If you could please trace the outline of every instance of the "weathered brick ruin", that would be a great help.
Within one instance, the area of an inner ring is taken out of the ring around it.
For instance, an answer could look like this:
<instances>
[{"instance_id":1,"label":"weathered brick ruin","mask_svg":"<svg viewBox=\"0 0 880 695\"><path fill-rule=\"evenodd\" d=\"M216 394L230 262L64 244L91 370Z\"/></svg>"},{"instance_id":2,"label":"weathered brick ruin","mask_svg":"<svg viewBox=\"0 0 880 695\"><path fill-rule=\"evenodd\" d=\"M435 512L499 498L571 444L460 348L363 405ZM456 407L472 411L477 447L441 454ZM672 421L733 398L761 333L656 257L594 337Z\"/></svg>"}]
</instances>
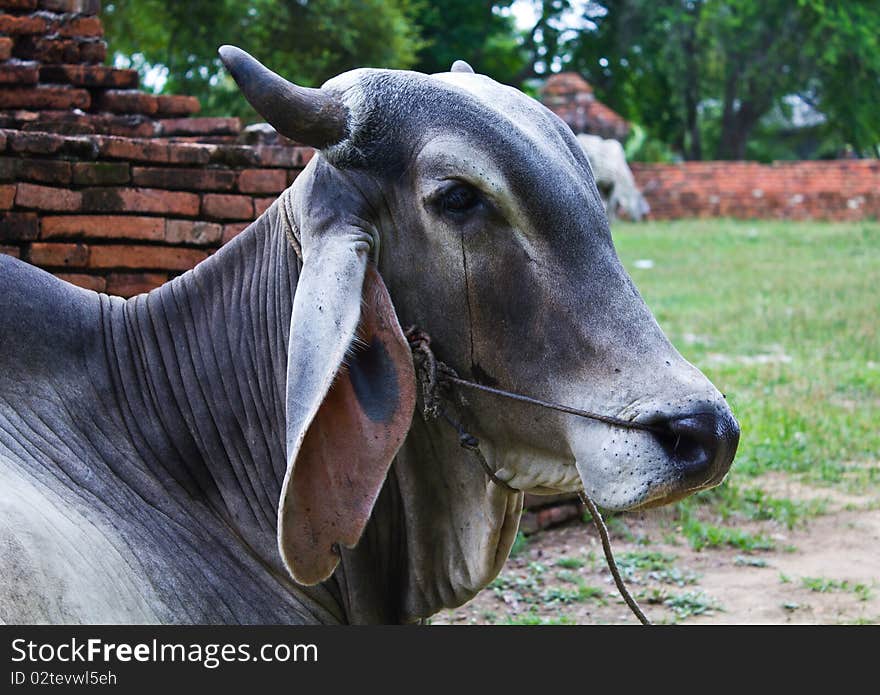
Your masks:
<instances>
[{"instance_id":1,"label":"weathered brick ruin","mask_svg":"<svg viewBox=\"0 0 880 695\"><path fill-rule=\"evenodd\" d=\"M769 164L743 161L685 162L678 164L654 164L632 163L631 167L637 183L651 207L650 219L674 219L700 217L730 217L744 219L770 219L851 221L880 218L880 159L841 159L824 161L780 161Z\"/></svg>"},{"instance_id":2,"label":"weathered brick ruin","mask_svg":"<svg viewBox=\"0 0 880 695\"><path fill-rule=\"evenodd\" d=\"M280 138L244 132L238 118L197 118L198 100L188 96L159 96L139 91L137 72L102 66L107 53L97 0L0 0L0 251L29 261L81 286L126 297L151 289L198 263L251 222L291 183L313 152Z\"/></svg>"},{"instance_id":3,"label":"weathered brick ruin","mask_svg":"<svg viewBox=\"0 0 880 695\"><path fill-rule=\"evenodd\" d=\"M0 0L0 252L23 258L83 287L125 296L148 290L197 264L258 216L295 177L313 153L277 136L244 131L238 119L195 117L200 105L194 97L155 95L138 90L137 72L103 66L107 53L97 0ZM766 165L744 162L699 162L679 164L637 164L632 167L656 218L711 216L784 218L857 219L880 216L880 163L876 160L843 160L830 162L789 162ZM549 79L542 98L576 130L623 138L628 128L626 121L595 99L588 84L569 72Z\"/></svg>"},{"instance_id":4,"label":"weathered brick ruin","mask_svg":"<svg viewBox=\"0 0 880 695\"><path fill-rule=\"evenodd\" d=\"M595 98L592 87L578 73L565 72L551 75L546 81L541 91L541 101L564 121L576 133L590 133L608 139L624 141L630 130L630 125L623 117Z\"/></svg>"}]
</instances>

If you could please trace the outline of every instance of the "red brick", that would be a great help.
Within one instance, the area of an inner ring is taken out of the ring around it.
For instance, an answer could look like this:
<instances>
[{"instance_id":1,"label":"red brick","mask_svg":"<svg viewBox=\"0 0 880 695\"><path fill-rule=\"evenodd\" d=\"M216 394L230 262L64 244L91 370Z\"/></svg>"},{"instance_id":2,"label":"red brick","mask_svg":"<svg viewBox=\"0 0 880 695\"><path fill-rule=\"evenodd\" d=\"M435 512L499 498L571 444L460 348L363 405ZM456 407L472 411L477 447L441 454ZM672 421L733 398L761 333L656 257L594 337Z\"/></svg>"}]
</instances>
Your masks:
<instances>
[{"instance_id":1,"label":"red brick","mask_svg":"<svg viewBox=\"0 0 880 695\"><path fill-rule=\"evenodd\" d=\"M12 184L7 185L0 185L0 210L8 210L12 208L16 192L16 186Z\"/></svg>"},{"instance_id":2,"label":"red brick","mask_svg":"<svg viewBox=\"0 0 880 695\"><path fill-rule=\"evenodd\" d=\"M133 113L151 115L156 113L158 108L158 100L157 96L134 90L106 90L95 101L95 109L117 113Z\"/></svg>"},{"instance_id":3,"label":"red brick","mask_svg":"<svg viewBox=\"0 0 880 695\"><path fill-rule=\"evenodd\" d=\"M106 60L107 54L107 43L102 40L81 42L78 47L79 49L79 62L88 63L102 63ZM66 62L64 61L56 61L59 62Z\"/></svg>"},{"instance_id":4,"label":"red brick","mask_svg":"<svg viewBox=\"0 0 880 695\"><path fill-rule=\"evenodd\" d=\"M0 8L7 10L29 11L37 8L37 0L0 0Z\"/></svg>"},{"instance_id":5,"label":"red brick","mask_svg":"<svg viewBox=\"0 0 880 695\"><path fill-rule=\"evenodd\" d=\"M78 108L83 110L88 109L91 102L88 91L67 86L51 86L40 85L32 87L16 87L3 90L3 104L5 108L59 109L63 110Z\"/></svg>"},{"instance_id":6,"label":"red brick","mask_svg":"<svg viewBox=\"0 0 880 695\"><path fill-rule=\"evenodd\" d=\"M9 59L11 57L14 44L13 39L6 37L0 37L0 61L4 61Z\"/></svg>"},{"instance_id":7,"label":"red brick","mask_svg":"<svg viewBox=\"0 0 880 695\"><path fill-rule=\"evenodd\" d=\"M168 155L167 162L177 164L206 164L212 161L212 152L216 149L215 145L183 143L174 143L168 145Z\"/></svg>"},{"instance_id":8,"label":"red brick","mask_svg":"<svg viewBox=\"0 0 880 695\"><path fill-rule=\"evenodd\" d=\"M74 215L72 216L47 216L42 218L41 231L41 239L60 238L110 238L153 241L162 241L165 237L165 219L159 217L97 215Z\"/></svg>"},{"instance_id":9,"label":"red brick","mask_svg":"<svg viewBox=\"0 0 880 695\"><path fill-rule=\"evenodd\" d=\"M205 194L202 199L202 214L207 218L222 220L249 220L253 218L254 212L252 199L247 196L219 194Z\"/></svg>"},{"instance_id":10,"label":"red brick","mask_svg":"<svg viewBox=\"0 0 880 695\"><path fill-rule=\"evenodd\" d=\"M47 31L47 24L45 19L39 16L25 15L19 16L7 14L0 14L0 33L8 35L42 34Z\"/></svg>"},{"instance_id":11,"label":"red brick","mask_svg":"<svg viewBox=\"0 0 880 695\"><path fill-rule=\"evenodd\" d=\"M38 63L31 61L9 61L0 63L0 84L15 84L20 85L35 84L39 78L39 74Z\"/></svg>"},{"instance_id":12,"label":"red brick","mask_svg":"<svg viewBox=\"0 0 880 695\"><path fill-rule=\"evenodd\" d=\"M0 180L25 181L35 181L43 183L64 184L69 184L71 180L71 162L60 160L35 159L11 157L0 157Z\"/></svg>"},{"instance_id":13,"label":"red brick","mask_svg":"<svg viewBox=\"0 0 880 695\"><path fill-rule=\"evenodd\" d=\"M170 244L181 244L212 245L217 244L222 240L222 225L203 221L179 220L168 219L165 225L165 241Z\"/></svg>"},{"instance_id":14,"label":"red brick","mask_svg":"<svg viewBox=\"0 0 880 695\"><path fill-rule=\"evenodd\" d=\"M107 278L106 293L121 296L126 298L151 291L168 281L168 275L164 273L110 273Z\"/></svg>"},{"instance_id":15,"label":"red brick","mask_svg":"<svg viewBox=\"0 0 880 695\"><path fill-rule=\"evenodd\" d=\"M241 120L237 118L204 117L200 118L180 118L160 120L161 133L165 136L176 135L237 135L241 130Z\"/></svg>"},{"instance_id":16,"label":"red brick","mask_svg":"<svg viewBox=\"0 0 880 695\"><path fill-rule=\"evenodd\" d=\"M199 100L195 97L183 95L160 95L158 98L158 114L165 116L184 116L196 113L200 110L200 105Z\"/></svg>"},{"instance_id":17,"label":"red brick","mask_svg":"<svg viewBox=\"0 0 880 695\"><path fill-rule=\"evenodd\" d=\"M221 244L226 244L246 229L250 223L228 223L223 225L222 235Z\"/></svg>"},{"instance_id":18,"label":"red brick","mask_svg":"<svg viewBox=\"0 0 880 695\"><path fill-rule=\"evenodd\" d=\"M299 166L298 162L299 158L297 148L261 145L254 148L258 157L258 161L261 166L290 168Z\"/></svg>"},{"instance_id":19,"label":"red brick","mask_svg":"<svg viewBox=\"0 0 880 695\"><path fill-rule=\"evenodd\" d=\"M15 202L16 207L32 208L40 210L71 211L80 209L84 198L80 192L64 189L26 183L20 183L17 187Z\"/></svg>"},{"instance_id":20,"label":"red brick","mask_svg":"<svg viewBox=\"0 0 880 695\"><path fill-rule=\"evenodd\" d=\"M132 181L137 185L176 190L217 190L224 191L233 189L236 175L234 171L223 169L148 168L133 167L132 172Z\"/></svg>"},{"instance_id":21,"label":"red brick","mask_svg":"<svg viewBox=\"0 0 880 695\"><path fill-rule=\"evenodd\" d=\"M111 188L92 188L83 190L82 194L83 198L82 209L88 212L140 212L195 217L199 215L199 198L197 194L146 188Z\"/></svg>"},{"instance_id":22,"label":"red brick","mask_svg":"<svg viewBox=\"0 0 880 695\"><path fill-rule=\"evenodd\" d=\"M287 186L287 172L283 169L247 169L240 172L238 182L238 189L244 193L281 193Z\"/></svg>"},{"instance_id":23,"label":"red brick","mask_svg":"<svg viewBox=\"0 0 880 695\"><path fill-rule=\"evenodd\" d=\"M5 213L0 213L0 240L5 241L26 241L36 239L39 233L40 225L39 219L36 213L30 212L7 212Z\"/></svg>"},{"instance_id":24,"label":"red brick","mask_svg":"<svg viewBox=\"0 0 880 695\"><path fill-rule=\"evenodd\" d=\"M100 136L96 138L100 148L101 157L138 161L151 161L168 162L168 144L146 140L109 136Z\"/></svg>"},{"instance_id":25,"label":"red brick","mask_svg":"<svg viewBox=\"0 0 880 695\"><path fill-rule=\"evenodd\" d=\"M76 273L56 273L55 276L60 279L82 288L98 292L103 292L106 290L107 282L105 278L98 276Z\"/></svg>"},{"instance_id":26,"label":"red brick","mask_svg":"<svg viewBox=\"0 0 880 695\"><path fill-rule=\"evenodd\" d=\"M259 198L254 198L254 216L258 217L264 213L277 199L277 197L261 197Z\"/></svg>"},{"instance_id":27,"label":"red brick","mask_svg":"<svg viewBox=\"0 0 880 695\"><path fill-rule=\"evenodd\" d=\"M104 35L101 19L94 16L85 16L68 18L68 16L59 22L57 29L58 36L67 37L100 37Z\"/></svg>"},{"instance_id":28,"label":"red brick","mask_svg":"<svg viewBox=\"0 0 880 695\"><path fill-rule=\"evenodd\" d=\"M250 167L259 166L259 159L255 150L249 146L223 144L210 146L210 163L231 167Z\"/></svg>"},{"instance_id":29,"label":"red brick","mask_svg":"<svg viewBox=\"0 0 880 695\"><path fill-rule=\"evenodd\" d=\"M41 132L6 131L9 149L16 153L69 155L81 159L93 159L98 156L99 148L96 138L79 136L65 136Z\"/></svg>"},{"instance_id":30,"label":"red brick","mask_svg":"<svg viewBox=\"0 0 880 695\"><path fill-rule=\"evenodd\" d=\"M92 247L90 266L94 268L114 268L172 270L183 271L191 268L209 256L206 252L196 249L156 246L116 245L102 245Z\"/></svg>"},{"instance_id":31,"label":"red brick","mask_svg":"<svg viewBox=\"0 0 880 695\"><path fill-rule=\"evenodd\" d=\"M89 247L79 243L52 243L36 242L31 244L29 251L28 260L34 265L54 267L86 267L89 263Z\"/></svg>"},{"instance_id":32,"label":"red brick","mask_svg":"<svg viewBox=\"0 0 880 695\"><path fill-rule=\"evenodd\" d=\"M210 160L212 145L184 144L171 144L159 141L105 136L95 136L103 157L136 161L159 163L192 164L207 164Z\"/></svg>"},{"instance_id":33,"label":"red brick","mask_svg":"<svg viewBox=\"0 0 880 695\"><path fill-rule=\"evenodd\" d=\"M101 65L62 64L64 65L45 65L40 67L39 72L40 82L69 83L77 86L92 87L102 87L120 89L137 88L139 80L137 71L132 69L119 69Z\"/></svg>"},{"instance_id":34,"label":"red brick","mask_svg":"<svg viewBox=\"0 0 880 695\"><path fill-rule=\"evenodd\" d=\"M103 186L130 183L130 168L128 162L77 162L73 164L72 176L73 182L80 185Z\"/></svg>"},{"instance_id":35,"label":"red brick","mask_svg":"<svg viewBox=\"0 0 880 695\"><path fill-rule=\"evenodd\" d=\"M268 167L299 168L304 167L314 155L314 149L300 146L294 147L286 147L262 145L254 148L257 154L259 165Z\"/></svg>"},{"instance_id":36,"label":"red brick","mask_svg":"<svg viewBox=\"0 0 880 695\"><path fill-rule=\"evenodd\" d=\"M19 247L15 246L5 245L0 245L0 254L11 256L15 258L20 258L21 256Z\"/></svg>"},{"instance_id":37,"label":"red brick","mask_svg":"<svg viewBox=\"0 0 880 695\"><path fill-rule=\"evenodd\" d=\"M39 36L19 36L15 42L13 49L13 55L24 59L35 60L41 63L77 63L80 59L80 43L72 39L50 38Z\"/></svg>"}]
</instances>

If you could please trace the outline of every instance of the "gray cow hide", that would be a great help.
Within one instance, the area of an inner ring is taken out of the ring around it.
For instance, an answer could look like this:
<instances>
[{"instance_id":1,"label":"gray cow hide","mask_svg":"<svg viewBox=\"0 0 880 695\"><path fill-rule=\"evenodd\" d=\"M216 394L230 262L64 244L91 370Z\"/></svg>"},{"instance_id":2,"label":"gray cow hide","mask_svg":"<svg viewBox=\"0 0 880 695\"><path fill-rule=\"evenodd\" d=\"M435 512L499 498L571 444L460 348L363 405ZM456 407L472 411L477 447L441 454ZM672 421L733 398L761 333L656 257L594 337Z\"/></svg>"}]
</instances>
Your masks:
<instances>
[{"instance_id":1,"label":"gray cow hide","mask_svg":"<svg viewBox=\"0 0 880 695\"><path fill-rule=\"evenodd\" d=\"M437 607L461 602L501 568L518 521L521 497L492 488L451 438L434 436L417 417L412 426L424 433L401 452L361 542L355 550L342 549L342 565L324 585L305 587L293 582L277 556L275 518L285 467L285 382L289 320L301 266L284 233L283 201L279 201L245 232L204 263L156 291L127 301L77 288L10 257L0 256L0 562L3 576L0 619L8 623L251 623L394 622L432 613ZM406 566L413 545L438 543L426 564ZM448 543L443 525L453 529L456 519L481 522L477 529L461 528L458 543ZM427 474L414 475L411 463L422 458L417 468L433 465ZM408 534L396 534L406 517ZM466 577L459 587L449 577Z\"/></svg>"}]
</instances>

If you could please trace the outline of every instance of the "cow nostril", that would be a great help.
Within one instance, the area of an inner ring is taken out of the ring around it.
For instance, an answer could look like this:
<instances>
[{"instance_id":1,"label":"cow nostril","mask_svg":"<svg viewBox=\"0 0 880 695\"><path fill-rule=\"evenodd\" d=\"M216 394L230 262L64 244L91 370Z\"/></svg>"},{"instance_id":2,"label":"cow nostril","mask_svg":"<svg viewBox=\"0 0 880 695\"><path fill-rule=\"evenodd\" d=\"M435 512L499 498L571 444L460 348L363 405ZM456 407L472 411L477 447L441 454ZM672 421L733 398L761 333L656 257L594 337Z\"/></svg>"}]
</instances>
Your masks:
<instances>
[{"instance_id":1,"label":"cow nostril","mask_svg":"<svg viewBox=\"0 0 880 695\"><path fill-rule=\"evenodd\" d=\"M687 482L694 485L703 485L724 474L729 467L735 453L739 437L739 427L728 412L703 411L671 418L662 423L662 431L657 433L657 437L670 459L680 471Z\"/></svg>"}]
</instances>

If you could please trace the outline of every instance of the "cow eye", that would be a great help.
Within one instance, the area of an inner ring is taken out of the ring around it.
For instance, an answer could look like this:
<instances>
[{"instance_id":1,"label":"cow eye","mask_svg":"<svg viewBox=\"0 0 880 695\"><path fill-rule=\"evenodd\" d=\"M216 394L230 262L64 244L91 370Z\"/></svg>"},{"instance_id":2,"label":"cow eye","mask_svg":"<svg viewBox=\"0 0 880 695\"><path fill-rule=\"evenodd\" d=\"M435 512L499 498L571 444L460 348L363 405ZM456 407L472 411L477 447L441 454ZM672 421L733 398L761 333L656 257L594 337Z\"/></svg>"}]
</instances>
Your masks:
<instances>
[{"instance_id":1,"label":"cow eye","mask_svg":"<svg viewBox=\"0 0 880 695\"><path fill-rule=\"evenodd\" d=\"M442 210L446 212L455 213L465 213L474 209L480 204L481 200L480 195L476 189L468 184L461 183L457 183L445 190L441 195L438 201Z\"/></svg>"}]
</instances>

